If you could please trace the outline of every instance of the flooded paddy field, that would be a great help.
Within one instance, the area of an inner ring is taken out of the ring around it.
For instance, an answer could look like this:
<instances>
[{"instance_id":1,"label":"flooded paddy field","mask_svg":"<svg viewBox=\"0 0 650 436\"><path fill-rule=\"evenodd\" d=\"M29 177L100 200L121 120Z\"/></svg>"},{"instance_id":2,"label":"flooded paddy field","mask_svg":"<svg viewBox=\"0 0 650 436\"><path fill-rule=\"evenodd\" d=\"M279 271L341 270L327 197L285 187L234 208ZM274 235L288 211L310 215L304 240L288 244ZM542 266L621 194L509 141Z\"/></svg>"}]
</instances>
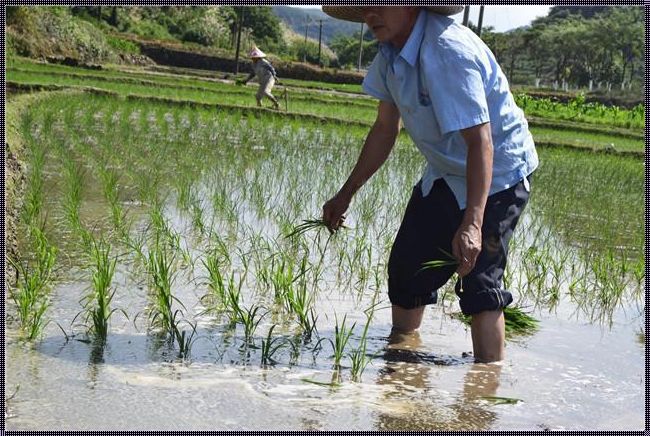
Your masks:
<instances>
[{"instance_id":1,"label":"flooded paddy field","mask_svg":"<svg viewBox=\"0 0 650 436\"><path fill-rule=\"evenodd\" d=\"M505 362L489 365L472 363L470 329L459 319L457 302L451 287L440 294L438 305L427 308L419 335L391 336L385 271L389 251L411 189L421 173L423 161L409 140L402 135L390 159L353 200L345 228L332 236L317 228L295 233L303 221L320 217L322 203L337 189L356 160L365 129L303 120L97 96L68 94L44 100L24 115L22 131L30 158L20 240L25 256L14 264L22 272L9 299L6 338L6 392L9 415L6 429L129 430L642 430L644 421L645 275L643 204L644 167L642 159L561 149L539 149L541 165L533 177L531 200L512 240L506 284L515 296L515 306L539 321L533 331L508 333Z\"/></svg>"}]
</instances>

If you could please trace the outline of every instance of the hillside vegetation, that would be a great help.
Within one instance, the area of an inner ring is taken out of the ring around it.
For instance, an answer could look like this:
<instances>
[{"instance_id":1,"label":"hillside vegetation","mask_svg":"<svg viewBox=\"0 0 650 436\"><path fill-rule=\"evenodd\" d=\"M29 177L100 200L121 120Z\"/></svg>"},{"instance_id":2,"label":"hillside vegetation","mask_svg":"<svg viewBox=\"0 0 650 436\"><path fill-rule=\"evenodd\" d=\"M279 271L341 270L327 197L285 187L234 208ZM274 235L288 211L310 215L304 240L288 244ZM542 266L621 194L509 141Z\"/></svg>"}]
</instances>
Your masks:
<instances>
[{"instance_id":1,"label":"hillside vegetation","mask_svg":"<svg viewBox=\"0 0 650 436\"><path fill-rule=\"evenodd\" d=\"M305 62L313 65L357 70L359 58L359 26L325 17L321 11L282 7L243 7L221 6L182 7L54 6L45 7L16 6L7 8L7 49L9 53L34 58L44 58L55 56L73 58L85 63L148 63L140 41L181 45L183 50L226 59L235 59L238 24L242 23L240 51L243 56L254 45L260 46L275 62ZM503 33L494 32L490 27L484 27L481 36L495 54L511 84L575 93L577 89L589 93L587 98L630 107L641 102L641 89L645 72L644 27L643 9L639 7L552 7L548 16L536 20L530 26ZM367 66L377 51L377 42L368 31L363 36L362 67ZM322 40L329 43L319 45L320 20L322 20Z\"/></svg>"}]
</instances>

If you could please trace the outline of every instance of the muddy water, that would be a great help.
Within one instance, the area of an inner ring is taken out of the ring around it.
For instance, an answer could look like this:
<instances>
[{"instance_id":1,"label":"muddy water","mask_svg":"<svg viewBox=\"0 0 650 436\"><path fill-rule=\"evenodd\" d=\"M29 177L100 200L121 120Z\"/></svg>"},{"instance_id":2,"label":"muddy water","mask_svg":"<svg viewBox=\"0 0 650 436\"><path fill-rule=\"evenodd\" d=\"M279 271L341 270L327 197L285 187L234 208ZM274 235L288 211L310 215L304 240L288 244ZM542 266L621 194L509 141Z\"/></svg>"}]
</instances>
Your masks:
<instances>
[{"instance_id":1,"label":"muddy water","mask_svg":"<svg viewBox=\"0 0 650 436\"><path fill-rule=\"evenodd\" d=\"M583 323L542 316L542 329L531 338L507 344L507 360L500 365L476 365L462 355L472 348L466 329L441 316L439 311L429 309L419 337L388 344L389 324L388 311L379 311L371 333L369 352L378 354L366 370L360 383L344 382L339 388L304 382L304 378L329 384L334 371L306 354L294 365L281 364L263 369L258 361L247 361L245 350L224 350L211 327L201 326L198 333L203 337L194 345L191 364L174 362L173 352L148 335L134 331L129 324L117 321L103 352L73 339L66 341L61 333L50 327L43 341L30 350L9 339L7 350L7 393L21 387L8 406L13 417L7 421L7 429L112 429L129 430L159 429L342 430L407 429L420 430L443 429L643 429L643 348L634 336L634 325L617 324L607 332ZM521 400L515 404L501 404L487 397L504 397ZM66 311L58 305L58 313Z\"/></svg>"},{"instance_id":2,"label":"muddy water","mask_svg":"<svg viewBox=\"0 0 650 436\"><path fill-rule=\"evenodd\" d=\"M419 430L642 430L644 425L644 343L639 338L643 308L633 301L623 302L613 316L611 325L602 326L588 321L571 301L562 301L552 312L542 307L531 314L542 321L536 334L507 340L505 362L491 365L473 364L471 356L471 338L467 328L439 307L428 308L419 334L407 337L390 337L390 316L384 276L376 287L372 278L366 284L341 283L330 268L323 276L316 294L318 338L334 339L335 315L348 314L348 323L358 323L350 344L356 347L365 318L363 312L377 294L380 301L369 330L367 352L373 358L358 382L352 381L347 357L338 378L332 366L331 348L327 340L315 348L316 340L303 342L294 323L266 317L255 335L255 347L244 343L242 327L229 328L226 316L201 314L203 307L198 300L207 290L198 278L205 274L197 260L194 268L179 269L173 292L186 306L185 317L197 322L197 338L188 361L178 360L176 347L146 329L147 285L144 273L128 256L121 259L112 285L117 289L113 305L128 312L130 320L117 311L112 320L107 343L102 349L85 340L82 328L69 326L91 281L64 225L49 232L65 257L65 268L52 292L52 306L47 315L66 330L67 338L54 322L46 328L43 339L30 347L19 342L13 323L9 323L6 339L6 394L19 390L8 403L10 417L5 428L12 430ZM81 222L94 222L96 230L110 230L108 209L97 188L84 203ZM173 197L164 212L175 230L184 237L182 243L198 259L206 247L194 246L188 218L174 208ZM275 356L276 365L262 365L259 346L271 325L278 323L274 335L287 341ZM238 210L240 220L269 234L277 233L277 226L262 219L254 208ZM146 230L147 211L136 203L125 204L130 216L141 220L133 231ZM246 302L266 302L249 279L242 287ZM47 207L56 215L58 200L53 197ZM381 247L374 251L372 265L376 265ZM234 269L241 268L241 260L234 259ZM351 213L349 222L361 221ZM515 256L510 261L515 265L521 262Z\"/></svg>"},{"instance_id":3,"label":"muddy water","mask_svg":"<svg viewBox=\"0 0 650 436\"><path fill-rule=\"evenodd\" d=\"M343 367L340 385L326 385L337 379L331 364L331 348L326 343L319 352L293 335L296 327L284 326L275 332L295 342L295 350L287 346L276 355L277 365L263 367L259 349L244 345L240 328L231 331L222 317L198 314L202 308L197 300L204 291L184 278L189 272L181 271L174 292L188 306L188 317L198 321L198 337L189 362L178 361L175 349L152 333L147 334L144 315L134 322L116 313L106 347L96 348L81 335L66 338L55 324L48 325L43 340L30 347L17 342L15 331L8 330L6 349L6 395L20 388L9 404L8 430L66 429L71 430L216 430L562 430L641 430L644 424L644 347L638 336L641 310L631 302L615 313L612 326L602 327L575 316L569 303L562 302L556 312L538 311L533 315L542 321L540 330L533 335L507 341L507 359L500 364L486 365L472 363L470 331L436 307L428 308L419 334L403 337L390 337L390 314L383 286L378 291L381 303L369 330L368 353L375 356L358 382L350 381L349 368ZM333 338L334 314L350 313L349 322L365 323L355 295L346 290L319 295L317 303L319 337ZM55 288L50 316L70 333L69 323L80 309L79 302L89 283L80 271L73 271ZM146 309L145 284L129 263L119 265L113 284L118 289L113 306L123 308L131 315ZM270 323L262 323L256 337L265 335Z\"/></svg>"}]
</instances>

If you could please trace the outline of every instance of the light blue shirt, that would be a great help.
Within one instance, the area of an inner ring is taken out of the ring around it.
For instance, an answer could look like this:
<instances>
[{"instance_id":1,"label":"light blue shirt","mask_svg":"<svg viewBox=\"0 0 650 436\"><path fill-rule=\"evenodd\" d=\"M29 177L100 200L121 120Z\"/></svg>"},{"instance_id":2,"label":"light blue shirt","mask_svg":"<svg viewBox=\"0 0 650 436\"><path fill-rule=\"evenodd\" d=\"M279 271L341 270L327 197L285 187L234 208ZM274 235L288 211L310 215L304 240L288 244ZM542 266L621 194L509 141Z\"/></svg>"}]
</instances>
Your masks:
<instances>
[{"instance_id":1,"label":"light blue shirt","mask_svg":"<svg viewBox=\"0 0 650 436\"><path fill-rule=\"evenodd\" d=\"M534 143L522 110L516 106L506 78L488 47L468 28L454 22L451 18L422 10L404 47L399 51L389 44L380 44L379 52L374 59L363 82L364 91L375 98L395 104L399 110L404 126L418 148L426 158L427 166L422 177L422 194L427 196L435 180L442 177L452 190L461 209L465 209L467 192L466 173L467 146L459 130L490 122L494 152L492 183L489 191L490 195L508 188L523 180L528 189L527 176L535 170L539 163Z\"/></svg>"}]
</instances>

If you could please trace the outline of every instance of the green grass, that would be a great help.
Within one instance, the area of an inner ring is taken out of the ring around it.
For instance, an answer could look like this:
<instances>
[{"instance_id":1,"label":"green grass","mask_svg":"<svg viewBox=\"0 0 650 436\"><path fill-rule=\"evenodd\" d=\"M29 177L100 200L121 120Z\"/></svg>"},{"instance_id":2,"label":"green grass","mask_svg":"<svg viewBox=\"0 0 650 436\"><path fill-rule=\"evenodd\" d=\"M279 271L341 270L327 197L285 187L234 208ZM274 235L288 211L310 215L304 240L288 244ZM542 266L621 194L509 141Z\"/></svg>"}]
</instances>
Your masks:
<instances>
[{"instance_id":1,"label":"green grass","mask_svg":"<svg viewBox=\"0 0 650 436\"><path fill-rule=\"evenodd\" d=\"M625 151L644 152L644 147L643 142L638 140L609 135L600 134L585 132L579 132L564 130L557 130L544 128L540 128L532 126L530 130L536 142L548 142L567 145L589 149L593 149L598 150L603 149L615 151Z\"/></svg>"}]
</instances>

